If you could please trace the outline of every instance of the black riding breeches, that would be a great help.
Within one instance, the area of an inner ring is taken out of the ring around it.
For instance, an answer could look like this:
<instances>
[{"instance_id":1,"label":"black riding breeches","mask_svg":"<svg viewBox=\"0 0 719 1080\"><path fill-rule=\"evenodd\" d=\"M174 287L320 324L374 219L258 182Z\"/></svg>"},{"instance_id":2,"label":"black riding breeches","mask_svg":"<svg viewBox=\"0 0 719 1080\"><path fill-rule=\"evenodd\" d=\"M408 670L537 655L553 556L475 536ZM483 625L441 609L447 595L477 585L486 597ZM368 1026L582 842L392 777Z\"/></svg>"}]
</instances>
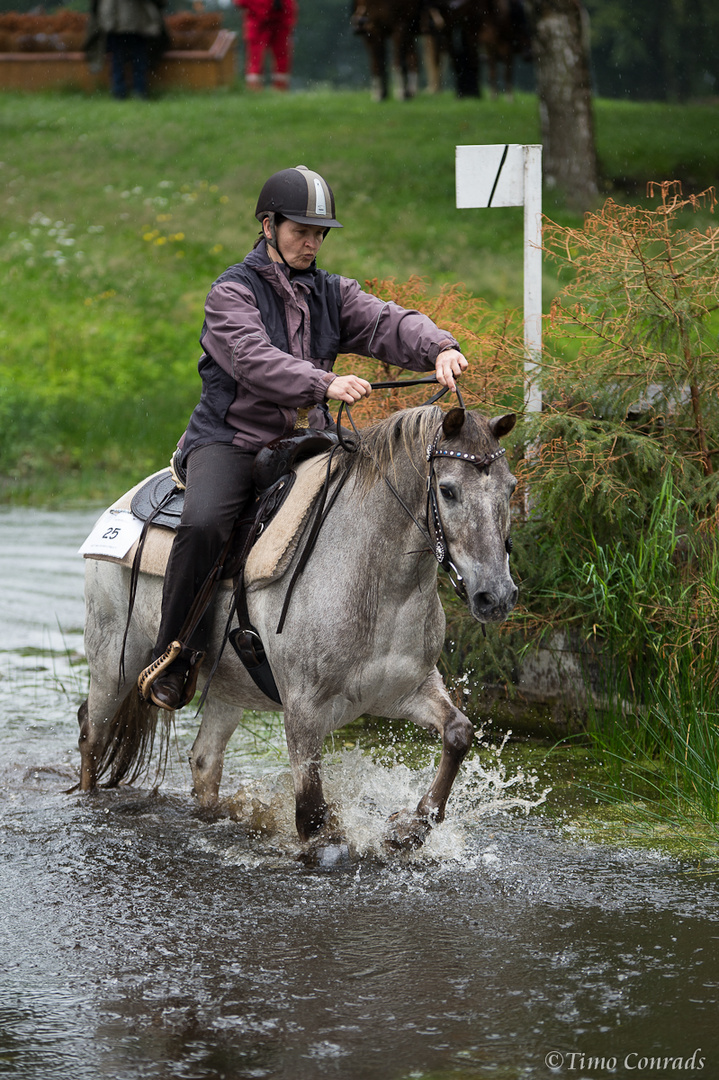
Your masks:
<instances>
[{"instance_id":1,"label":"black riding breeches","mask_svg":"<svg viewBox=\"0 0 719 1080\"><path fill-rule=\"evenodd\" d=\"M187 483L181 521L173 543L164 581L161 621L153 658L161 655L172 641L178 638L193 602L226 543L236 520L253 499L252 469L255 453L242 450L230 444L216 443L192 449L187 459ZM189 644L198 649L207 649L209 629L206 619L201 621Z\"/></svg>"}]
</instances>

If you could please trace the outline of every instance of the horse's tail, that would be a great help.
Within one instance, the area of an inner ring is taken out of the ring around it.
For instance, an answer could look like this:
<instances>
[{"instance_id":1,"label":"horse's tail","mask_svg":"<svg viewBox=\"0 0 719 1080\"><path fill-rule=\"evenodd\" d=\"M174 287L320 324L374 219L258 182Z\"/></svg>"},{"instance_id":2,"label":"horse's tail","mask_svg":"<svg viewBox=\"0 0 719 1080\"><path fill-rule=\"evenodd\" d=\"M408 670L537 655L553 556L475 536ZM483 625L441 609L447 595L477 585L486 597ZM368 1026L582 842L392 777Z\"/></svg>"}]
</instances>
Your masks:
<instances>
[{"instance_id":1,"label":"horse's tail","mask_svg":"<svg viewBox=\"0 0 719 1080\"><path fill-rule=\"evenodd\" d=\"M96 778L108 777L100 786L104 788L117 787L122 781L132 784L148 770L158 732L159 712L163 712L163 721L159 730L159 752L154 783L158 784L163 777L167 764L169 748L170 723L174 715L141 698L134 683L125 697L120 703L108 726L108 736L103 750L96 763Z\"/></svg>"}]
</instances>

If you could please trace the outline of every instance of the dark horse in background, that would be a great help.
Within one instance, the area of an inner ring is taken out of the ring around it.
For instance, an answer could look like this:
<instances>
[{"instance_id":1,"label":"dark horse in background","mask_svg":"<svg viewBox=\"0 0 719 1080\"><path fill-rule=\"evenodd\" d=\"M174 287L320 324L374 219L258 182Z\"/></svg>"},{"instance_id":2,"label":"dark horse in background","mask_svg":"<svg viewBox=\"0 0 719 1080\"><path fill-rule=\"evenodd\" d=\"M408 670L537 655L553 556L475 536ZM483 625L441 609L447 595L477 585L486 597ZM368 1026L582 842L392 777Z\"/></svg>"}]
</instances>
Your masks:
<instances>
[{"instance_id":1,"label":"dark horse in background","mask_svg":"<svg viewBox=\"0 0 719 1080\"><path fill-rule=\"evenodd\" d=\"M414 97L418 88L418 64L417 41L423 4L422 0L354 0L350 21L354 32L365 39L370 61L373 98L377 101L386 100L390 91L390 73L387 62L387 46L391 43L392 68L395 86L395 96L401 100Z\"/></svg>"},{"instance_id":2,"label":"dark horse in background","mask_svg":"<svg viewBox=\"0 0 719 1080\"><path fill-rule=\"evenodd\" d=\"M498 93L500 69L505 93L511 97L513 82L513 68L515 56L531 59L531 36L529 20L522 0L355 0L351 20L354 31L365 37L370 57L373 93L376 100L382 100L389 96L389 75L387 67L387 45L391 42L397 97L404 99L414 96L418 83L417 37L422 35L425 45L425 63L429 92L435 92L440 88L442 63L445 56L449 57L458 97L481 96L480 55L486 56L490 91L494 97Z\"/></svg>"}]
</instances>

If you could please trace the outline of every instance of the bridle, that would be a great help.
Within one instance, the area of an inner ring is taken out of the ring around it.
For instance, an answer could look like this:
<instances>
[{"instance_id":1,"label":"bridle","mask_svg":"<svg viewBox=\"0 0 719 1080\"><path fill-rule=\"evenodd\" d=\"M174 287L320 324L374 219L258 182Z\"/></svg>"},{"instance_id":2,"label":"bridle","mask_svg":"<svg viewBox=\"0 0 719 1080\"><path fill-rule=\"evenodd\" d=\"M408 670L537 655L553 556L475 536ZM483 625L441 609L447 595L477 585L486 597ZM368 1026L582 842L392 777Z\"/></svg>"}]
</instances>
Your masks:
<instances>
[{"instance_id":1,"label":"bridle","mask_svg":"<svg viewBox=\"0 0 719 1080\"><path fill-rule=\"evenodd\" d=\"M456 595L465 603L468 599L465 583L451 558L437 498L437 482L435 463L439 457L463 462L479 469L487 469L507 452L503 446L481 457L470 453L437 448L443 434L443 426L441 422L426 449L428 468L426 480L427 495L424 526L420 523L404 501L396 488L375 462L382 478L405 511L411 518L426 540L440 567L447 573ZM361 435L354 423L349 407L341 401L337 419L337 429L339 444L346 451L354 453L360 449ZM422 379L371 383L373 390L412 386L437 382L436 375ZM342 435L341 416L344 409L355 434L357 440ZM444 387L419 407L424 407L435 403L449 391L449 387ZM465 408L460 389L455 387L459 408ZM508 554L511 549L511 540L507 539L506 545Z\"/></svg>"},{"instance_id":2,"label":"bridle","mask_svg":"<svg viewBox=\"0 0 719 1080\"><path fill-rule=\"evenodd\" d=\"M428 463L426 516L427 532L431 528L434 534L434 542L433 553L439 565L447 574L456 594L462 601L467 602L467 593L464 581L450 557L448 545L439 509L437 494L437 479L434 464L439 457L463 462L479 469L487 469L495 461L506 453L506 449L502 447L481 457L467 452L438 449L437 445L443 432L441 423L427 448L426 459Z\"/></svg>"}]
</instances>

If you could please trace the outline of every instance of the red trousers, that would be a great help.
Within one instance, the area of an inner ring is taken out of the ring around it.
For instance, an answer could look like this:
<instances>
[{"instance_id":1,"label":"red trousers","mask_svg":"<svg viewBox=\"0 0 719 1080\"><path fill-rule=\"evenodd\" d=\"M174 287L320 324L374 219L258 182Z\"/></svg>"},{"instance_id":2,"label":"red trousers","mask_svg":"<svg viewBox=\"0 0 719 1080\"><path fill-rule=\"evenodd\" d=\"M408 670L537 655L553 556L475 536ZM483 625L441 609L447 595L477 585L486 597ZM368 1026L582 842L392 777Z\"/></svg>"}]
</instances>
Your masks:
<instances>
[{"instance_id":1,"label":"red trousers","mask_svg":"<svg viewBox=\"0 0 719 1080\"><path fill-rule=\"evenodd\" d=\"M289 75L292 55L292 21L282 18L269 21L256 19L248 11L245 15L246 76L262 77L265 54L269 51L273 59L273 71L275 75L285 76Z\"/></svg>"}]
</instances>

